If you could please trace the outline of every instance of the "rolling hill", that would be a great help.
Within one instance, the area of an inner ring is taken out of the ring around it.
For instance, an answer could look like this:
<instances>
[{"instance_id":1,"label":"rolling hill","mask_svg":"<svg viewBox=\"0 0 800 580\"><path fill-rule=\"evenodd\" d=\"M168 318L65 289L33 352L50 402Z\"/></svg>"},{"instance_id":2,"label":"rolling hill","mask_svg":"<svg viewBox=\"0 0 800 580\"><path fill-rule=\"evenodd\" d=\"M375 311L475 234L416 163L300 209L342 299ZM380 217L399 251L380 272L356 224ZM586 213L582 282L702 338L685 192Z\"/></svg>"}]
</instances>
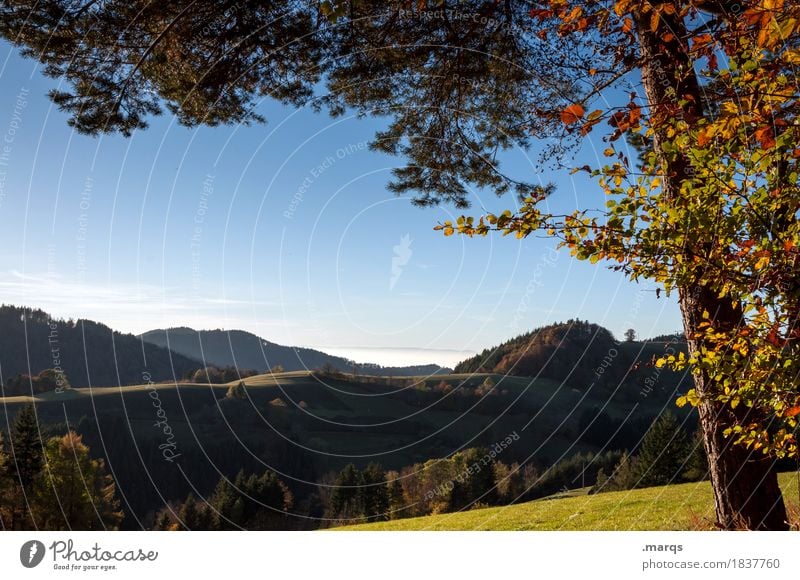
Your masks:
<instances>
[{"instance_id":1,"label":"rolling hill","mask_svg":"<svg viewBox=\"0 0 800 580\"><path fill-rule=\"evenodd\" d=\"M215 385L183 383L148 384L110 389L72 389L63 393L50 392L32 397L6 397L0 410L0 424L8 425L23 405L35 401L39 418L51 433L63 433L67 423L81 433L94 454L103 458L115 475L131 528L166 501L182 499L191 491L209 493L222 473L232 477L240 470L253 472L268 467L281 474L296 496L311 502L317 489L313 482L351 462L362 468L374 460L391 470L451 453L465 447L488 446L516 431L520 439L503 457L503 462L526 461L545 467L577 453L634 447L655 416L672 403L674 392L657 390L644 399L632 384L613 393L597 388L578 388L547 379L480 374L459 374L380 381L371 377L327 376L300 371L244 378L246 399L228 397L230 384ZM177 460L165 461L160 448L168 438L157 425L158 413L165 415ZM485 393L488 378L495 386Z\"/></svg>"},{"instance_id":2,"label":"rolling hill","mask_svg":"<svg viewBox=\"0 0 800 580\"><path fill-rule=\"evenodd\" d=\"M30 392L29 380L8 382L20 375L37 375L44 370L59 367L73 387L108 387L140 384L147 377L154 381L180 381L191 372L205 366L226 367L230 366L262 372L278 364L285 370L308 370L328 366L344 370L353 369L353 361L311 349L288 347L271 343L245 331L196 331L186 328L152 331L140 336L118 332L100 323L86 319L70 320L56 319L40 309L2 305L0 312L0 385L10 389L6 394ZM426 365L402 367L384 367L372 364L360 364L359 373L394 376L431 375L450 371L437 365Z\"/></svg>"},{"instance_id":3,"label":"rolling hill","mask_svg":"<svg viewBox=\"0 0 800 580\"><path fill-rule=\"evenodd\" d=\"M191 358L204 361L206 365L221 366L231 366L243 369L252 369L262 372L279 365L286 371L311 370L321 368L327 365L343 371L350 371L355 363L351 360L327 354L315 349L285 346L270 342L254 334L240 330L197 330L185 327L151 330L140 335L143 340ZM450 371L437 365L426 365L399 367L388 367L367 363L359 363L359 372L372 375L403 376L430 375Z\"/></svg>"},{"instance_id":4,"label":"rolling hill","mask_svg":"<svg viewBox=\"0 0 800 580\"><path fill-rule=\"evenodd\" d=\"M93 387L2 398L0 421L8 426L22 406L33 401L47 433L63 433L68 424L82 435L95 456L103 458L116 479L129 528L137 528L167 501L183 500L189 492L208 494L223 475L272 469L286 481L305 513L314 514L319 504L318 482L351 462L361 470L374 461L393 471L471 447L489 446L513 433L519 437L502 458L505 463L520 462L543 468L580 454L635 448L654 418L672 405L683 386L680 376L667 374L646 364L664 343L615 342L608 331L586 323L539 332L541 349L525 348L533 339L510 341L498 349L506 351L492 366L504 373L477 372L474 360L458 366L468 372L435 375L423 366L417 376L405 377L395 369L361 367L358 375L330 370L334 367L350 370L350 361L309 349L295 349L269 343L254 335L239 331L196 331L184 328L146 333L147 341L86 321L52 321L44 312L6 307L7 324L17 336L11 347L33 340L46 356L51 325L55 326L62 350L85 337ZM326 372L299 370L261 374L227 384L198 384L174 379L178 368L192 370L210 363L221 366L302 368L327 365ZM61 363L76 387L82 378L75 362L63 355ZM109 380L103 387L115 387L125 380L139 384L115 388L99 388L94 373L99 368ZM147 384L141 372L145 356L153 381ZM156 362L176 371L161 375L152 371ZM508 362L516 355L527 357L523 366ZM38 352L37 364L49 366L50 359ZM676 410L692 429L688 410ZM110 374L122 360L120 379ZM522 367L529 376L506 374ZM170 450L171 458L164 457L165 444ZM574 355L583 348L587 356ZM158 425L168 425L169 435ZM165 366L177 360L181 366Z\"/></svg>"},{"instance_id":5,"label":"rolling hill","mask_svg":"<svg viewBox=\"0 0 800 580\"><path fill-rule=\"evenodd\" d=\"M685 342L675 337L662 337L668 340L634 341L617 341L607 329L592 323L576 320L571 320L565 323L551 324L520 335L463 361L453 369L457 373L484 372L543 378L578 385L595 384L612 388L621 383L642 383L654 372L651 363L653 358L662 354L668 348L679 350L685 349ZM684 378L665 369L658 377L661 383L675 388Z\"/></svg>"}]
</instances>

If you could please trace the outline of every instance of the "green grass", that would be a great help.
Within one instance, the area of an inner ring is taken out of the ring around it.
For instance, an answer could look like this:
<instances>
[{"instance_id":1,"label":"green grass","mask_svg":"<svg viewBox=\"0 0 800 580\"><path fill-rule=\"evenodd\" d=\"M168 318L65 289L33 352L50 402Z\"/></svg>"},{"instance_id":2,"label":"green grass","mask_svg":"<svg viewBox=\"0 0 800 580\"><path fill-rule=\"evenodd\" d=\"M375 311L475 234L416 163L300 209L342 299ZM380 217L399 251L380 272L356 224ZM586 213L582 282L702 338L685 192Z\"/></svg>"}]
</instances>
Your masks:
<instances>
[{"instance_id":1,"label":"green grass","mask_svg":"<svg viewBox=\"0 0 800 580\"><path fill-rule=\"evenodd\" d=\"M659 487L555 499L544 499L515 505L492 508L474 509L469 511L338 528L335 530L373 531L377 530L398 531L461 531L466 530L507 531L604 530L684 530L713 528L713 500L709 482L700 482ZM778 476L787 503L796 509L798 498L797 473L783 473Z\"/></svg>"}]
</instances>

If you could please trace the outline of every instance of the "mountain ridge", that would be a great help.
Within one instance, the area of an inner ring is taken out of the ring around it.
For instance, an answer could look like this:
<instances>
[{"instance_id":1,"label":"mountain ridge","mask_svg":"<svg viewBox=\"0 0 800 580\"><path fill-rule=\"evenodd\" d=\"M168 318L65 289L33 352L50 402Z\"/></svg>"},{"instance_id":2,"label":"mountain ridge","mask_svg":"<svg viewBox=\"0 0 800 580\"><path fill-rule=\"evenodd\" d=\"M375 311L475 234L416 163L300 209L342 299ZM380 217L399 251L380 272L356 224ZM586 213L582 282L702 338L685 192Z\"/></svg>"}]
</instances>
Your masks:
<instances>
[{"instance_id":1,"label":"mountain ridge","mask_svg":"<svg viewBox=\"0 0 800 580\"><path fill-rule=\"evenodd\" d=\"M287 371L312 370L330 366L344 372L352 371L355 365L359 373L407 376L439 374L449 372L448 368L433 364L401 366L384 366L372 363L357 363L351 359L326 353L313 348L282 345L269 341L253 333L238 329L197 330L190 327L176 327L151 330L138 335L142 340L174 351L185 356L203 361L205 365L220 366L234 366L241 369L252 369L263 372L278 366Z\"/></svg>"},{"instance_id":2,"label":"mountain ridge","mask_svg":"<svg viewBox=\"0 0 800 580\"><path fill-rule=\"evenodd\" d=\"M86 319L68 320L54 317L40 309L2 304L0 308L0 368L0 377L4 384L20 375L35 375L44 370L59 367L71 385L76 387L93 386L110 387L144 382L144 375L155 381L178 379L185 373L201 365L198 361L145 342L134 335L118 332L104 324Z\"/></svg>"}]
</instances>

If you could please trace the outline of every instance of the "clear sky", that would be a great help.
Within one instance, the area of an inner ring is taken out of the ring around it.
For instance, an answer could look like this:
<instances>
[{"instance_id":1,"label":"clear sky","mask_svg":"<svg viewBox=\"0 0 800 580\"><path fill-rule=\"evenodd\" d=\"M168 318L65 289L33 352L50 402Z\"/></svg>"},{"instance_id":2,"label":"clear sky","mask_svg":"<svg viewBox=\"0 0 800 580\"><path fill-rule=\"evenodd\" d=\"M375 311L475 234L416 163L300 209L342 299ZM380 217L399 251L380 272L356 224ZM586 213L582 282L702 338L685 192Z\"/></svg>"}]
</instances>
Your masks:
<instances>
[{"instance_id":1,"label":"clear sky","mask_svg":"<svg viewBox=\"0 0 800 580\"><path fill-rule=\"evenodd\" d=\"M337 119L264 101L258 109L269 121L266 125L186 129L167 114L152 120L150 128L127 138L115 135L92 138L73 132L45 94L59 82L42 76L35 61L23 59L7 44L0 44L0 152L5 151L0 167L0 302L39 307L58 317L94 319L121 331L137 333L157 327L242 328L277 343L316 347L363 361L397 364L429 362L450 363L537 326L576 317L604 325L618 337L631 326L643 337L680 329L676 301L656 296L653 285L631 283L602 267L577 262L548 238L445 238L432 226L459 213L450 206L423 210L385 190L390 170L402 161L370 151L365 146L382 121L347 117ZM538 176L525 150L506 154L505 169L518 178L557 182L558 190L550 203L567 210L589 203L601 208L604 202L597 186L581 175L551 174ZM489 192L474 192L473 214L515 206L512 197L499 199ZM593 159L596 153L590 146L581 154Z\"/></svg>"}]
</instances>

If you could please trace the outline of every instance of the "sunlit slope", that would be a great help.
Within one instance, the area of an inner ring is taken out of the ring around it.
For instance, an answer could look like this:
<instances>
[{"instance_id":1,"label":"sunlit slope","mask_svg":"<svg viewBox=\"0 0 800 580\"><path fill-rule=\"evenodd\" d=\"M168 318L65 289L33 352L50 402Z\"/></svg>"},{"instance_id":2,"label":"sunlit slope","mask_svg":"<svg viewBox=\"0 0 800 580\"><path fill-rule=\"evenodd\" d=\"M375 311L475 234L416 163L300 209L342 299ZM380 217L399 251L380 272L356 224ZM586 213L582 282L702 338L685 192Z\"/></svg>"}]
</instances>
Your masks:
<instances>
[{"instance_id":1,"label":"sunlit slope","mask_svg":"<svg viewBox=\"0 0 800 580\"><path fill-rule=\"evenodd\" d=\"M713 500L709 482L700 482L556 499L545 499L509 506L479 509L461 512L336 528L340 530L373 531L378 530L401 531L487 530L506 531L601 530L682 530L713 529ZM797 473L783 473L778 476L785 499L796 511L798 498Z\"/></svg>"}]
</instances>

